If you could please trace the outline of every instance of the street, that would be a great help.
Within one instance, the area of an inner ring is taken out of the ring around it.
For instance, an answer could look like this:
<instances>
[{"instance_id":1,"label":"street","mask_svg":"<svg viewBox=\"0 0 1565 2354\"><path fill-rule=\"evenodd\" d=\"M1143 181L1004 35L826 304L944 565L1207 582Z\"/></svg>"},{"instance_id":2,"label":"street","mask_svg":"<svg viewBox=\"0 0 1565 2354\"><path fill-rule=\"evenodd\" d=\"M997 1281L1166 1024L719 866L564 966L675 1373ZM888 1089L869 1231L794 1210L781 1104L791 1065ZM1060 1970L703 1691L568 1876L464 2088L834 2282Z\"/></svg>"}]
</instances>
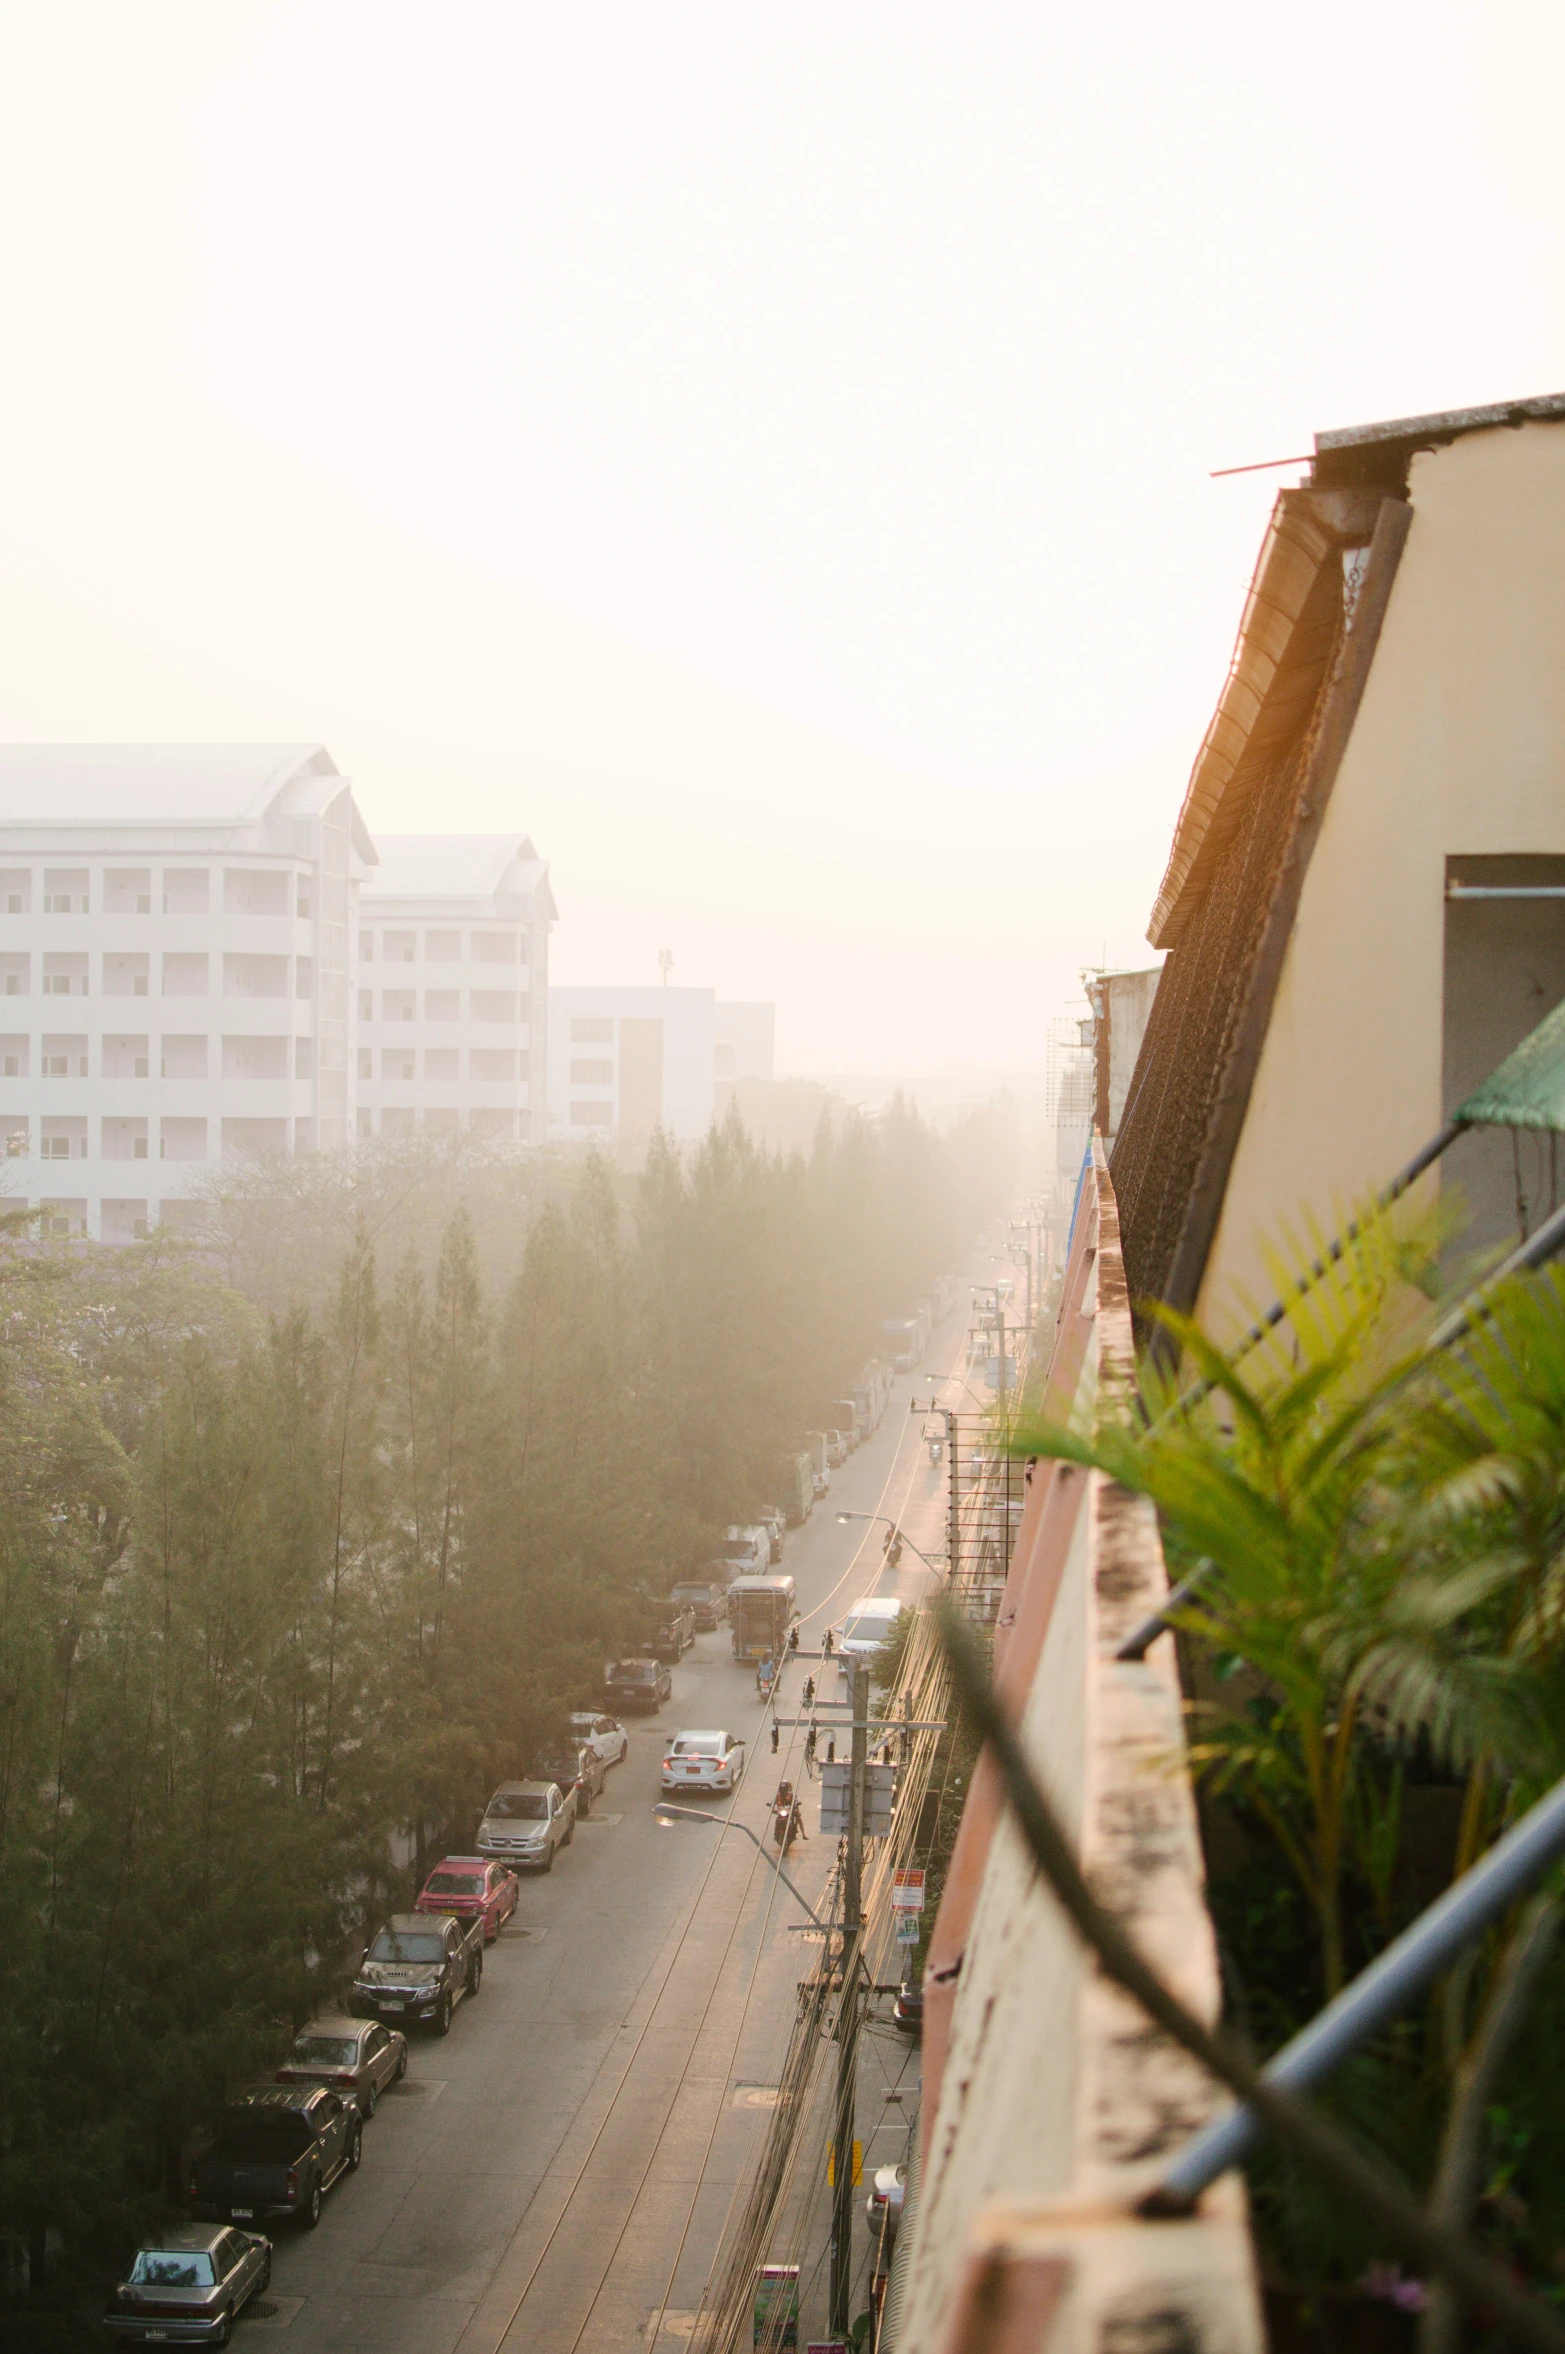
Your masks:
<instances>
[{"instance_id":1,"label":"street","mask_svg":"<svg viewBox=\"0 0 1565 2354\"><path fill-rule=\"evenodd\" d=\"M630 1751L551 1875L524 1879L518 1912L489 1953L480 1999L462 2005L446 2040L413 2039L408 2073L367 2128L363 2169L336 2186L315 2234L279 2228L268 2317L246 2323L245 2336L286 2331L297 2354L500 2354L621 2354L636 2343L668 2353L686 2341L730 2206L747 2185L794 2012L794 1986L816 1949L789 1929L804 1916L750 1839L686 1821L659 1827L652 1815L665 1741L682 1726L728 1727L753 1744L732 1813L765 1840L772 1792L783 1774L804 1787L799 1732L786 1730L774 1758L751 1674L731 1662L727 1626L700 1638L674 1673L674 1695L655 1720L629 1718ZM930 1463L909 1396L929 1397L929 1380L898 1376L879 1430L840 1468L805 1528L790 1532L782 1566L797 1582L805 1650L865 1592L919 1596L930 1580L913 1552L882 1578L880 1525L836 1520L836 1510L907 1517L909 1534L929 1553L940 1546L944 1472ZM812 1790L788 1870L813 1905L829 1873ZM954 1364L966 1326L965 1296L925 1351L924 1367ZM798 1661L786 1674L780 1713L795 1715L806 1668ZM833 1698L836 1671L814 1666Z\"/></svg>"}]
</instances>

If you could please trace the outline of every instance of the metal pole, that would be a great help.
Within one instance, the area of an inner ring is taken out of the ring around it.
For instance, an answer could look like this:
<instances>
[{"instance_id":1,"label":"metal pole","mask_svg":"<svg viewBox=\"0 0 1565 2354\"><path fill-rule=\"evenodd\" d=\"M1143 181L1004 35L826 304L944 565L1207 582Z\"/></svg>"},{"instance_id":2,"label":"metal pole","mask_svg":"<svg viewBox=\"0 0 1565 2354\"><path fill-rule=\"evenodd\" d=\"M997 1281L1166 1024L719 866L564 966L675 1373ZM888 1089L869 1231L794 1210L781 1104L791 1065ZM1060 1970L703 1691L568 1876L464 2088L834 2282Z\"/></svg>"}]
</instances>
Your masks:
<instances>
[{"instance_id":1,"label":"metal pole","mask_svg":"<svg viewBox=\"0 0 1565 2354\"><path fill-rule=\"evenodd\" d=\"M868 1664L855 1662L852 1679L853 1722L849 1814L844 1881L842 1982L837 2021L838 2067L834 2152L833 2218L830 2257L830 2328L837 2338L848 2339L852 2272L852 2228L855 2198L853 2159L856 2119L856 2054L859 2013L859 1967L869 1692Z\"/></svg>"},{"instance_id":2,"label":"metal pole","mask_svg":"<svg viewBox=\"0 0 1565 2354\"><path fill-rule=\"evenodd\" d=\"M1416 1920L1265 2066L1265 2080L1291 2091L1304 2091L1323 2080L1365 2039L1399 2015L1479 1935L1542 1877L1565 1850L1565 1782L1563 1778L1491 1849ZM1170 2167L1152 2197L1185 2207L1250 2149L1259 2131L1252 2110L1242 2105L1227 2112L1194 2137Z\"/></svg>"}]
</instances>

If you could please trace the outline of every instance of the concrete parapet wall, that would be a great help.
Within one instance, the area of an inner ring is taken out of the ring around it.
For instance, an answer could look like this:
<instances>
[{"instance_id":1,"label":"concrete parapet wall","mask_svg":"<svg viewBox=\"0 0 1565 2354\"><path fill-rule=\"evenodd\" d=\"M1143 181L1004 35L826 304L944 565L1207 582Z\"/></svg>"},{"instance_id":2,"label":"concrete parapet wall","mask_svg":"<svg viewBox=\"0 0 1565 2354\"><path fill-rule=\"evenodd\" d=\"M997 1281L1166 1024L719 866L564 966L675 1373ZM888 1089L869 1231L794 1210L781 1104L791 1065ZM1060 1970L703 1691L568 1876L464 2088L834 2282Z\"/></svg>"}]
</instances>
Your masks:
<instances>
[{"instance_id":1,"label":"concrete parapet wall","mask_svg":"<svg viewBox=\"0 0 1565 2354\"><path fill-rule=\"evenodd\" d=\"M1241 2185L1222 2183L1188 2222L1143 2222L1134 2209L1167 2157L1225 2098L1100 1974L1031 1866L986 1761L975 1774L927 1962L924 2173L908 2251L895 2354L1071 2354L1122 2345L1192 2354L1258 2354L1264 2342ZM1086 1874L1187 2003L1209 2019L1220 2009L1215 1946L1206 1907L1194 1800L1184 1763L1182 1706L1172 1641L1157 1642L1143 1664L1116 1663L1114 1647L1165 1598L1168 1580L1150 1507L1094 1474L1036 1463L996 1636L996 1676L1043 1782L1078 1840ZM1076 1226L1049 1380L1051 1414L1081 1411L1134 1370L1113 1192L1099 1151Z\"/></svg>"}]
</instances>

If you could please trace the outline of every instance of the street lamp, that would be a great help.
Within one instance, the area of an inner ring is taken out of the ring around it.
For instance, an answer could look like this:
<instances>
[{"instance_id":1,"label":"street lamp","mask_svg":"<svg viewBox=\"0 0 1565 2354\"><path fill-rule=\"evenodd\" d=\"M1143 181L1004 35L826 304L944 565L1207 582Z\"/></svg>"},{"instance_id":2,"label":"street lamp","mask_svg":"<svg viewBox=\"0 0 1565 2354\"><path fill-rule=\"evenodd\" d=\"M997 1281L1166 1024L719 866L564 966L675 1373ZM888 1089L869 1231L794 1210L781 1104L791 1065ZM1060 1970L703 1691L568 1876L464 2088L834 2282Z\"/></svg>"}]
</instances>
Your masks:
<instances>
[{"instance_id":1,"label":"street lamp","mask_svg":"<svg viewBox=\"0 0 1565 2354\"><path fill-rule=\"evenodd\" d=\"M749 1827L730 1816L722 1816L664 1801L654 1803L653 1814L660 1828L672 1828L675 1817L692 1820L720 1830L734 1829L742 1832L772 1866L778 1878L800 1904L812 1922L825 1931L829 1928L783 1870L780 1862L769 1856L763 1843Z\"/></svg>"},{"instance_id":2,"label":"street lamp","mask_svg":"<svg viewBox=\"0 0 1565 2354\"><path fill-rule=\"evenodd\" d=\"M944 1576L944 1566L929 1557L912 1540L907 1538L896 1522L888 1516L839 1509L835 1516L840 1524L858 1520L883 1524L890 1529L895 1540L909 1547L937 1577Z\"/></svg>"}]
</instances>

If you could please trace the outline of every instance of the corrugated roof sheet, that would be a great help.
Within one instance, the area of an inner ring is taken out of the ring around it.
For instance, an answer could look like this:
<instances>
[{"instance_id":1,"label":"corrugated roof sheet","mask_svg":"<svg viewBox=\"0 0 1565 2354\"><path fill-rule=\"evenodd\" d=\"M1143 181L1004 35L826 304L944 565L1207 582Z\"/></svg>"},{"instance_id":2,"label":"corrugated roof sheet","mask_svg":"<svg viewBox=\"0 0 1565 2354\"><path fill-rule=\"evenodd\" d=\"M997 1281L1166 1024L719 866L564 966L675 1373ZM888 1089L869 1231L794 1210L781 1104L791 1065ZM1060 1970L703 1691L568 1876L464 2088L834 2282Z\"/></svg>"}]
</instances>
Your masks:
<instances>
[{"instance_id":1,"label":"corrugated roof sheet","mask_svg":"<svg viewBox=\"0 0 1565 2354\"><path fill-rule=\"evenodd\" d=\"M1565 1133L1565 1006L1562 1002L1522 1041L1491 1076L1465 1100L1452 1117L1461 1124L1513 1127Z\"/></svg>"}]
</instances>

